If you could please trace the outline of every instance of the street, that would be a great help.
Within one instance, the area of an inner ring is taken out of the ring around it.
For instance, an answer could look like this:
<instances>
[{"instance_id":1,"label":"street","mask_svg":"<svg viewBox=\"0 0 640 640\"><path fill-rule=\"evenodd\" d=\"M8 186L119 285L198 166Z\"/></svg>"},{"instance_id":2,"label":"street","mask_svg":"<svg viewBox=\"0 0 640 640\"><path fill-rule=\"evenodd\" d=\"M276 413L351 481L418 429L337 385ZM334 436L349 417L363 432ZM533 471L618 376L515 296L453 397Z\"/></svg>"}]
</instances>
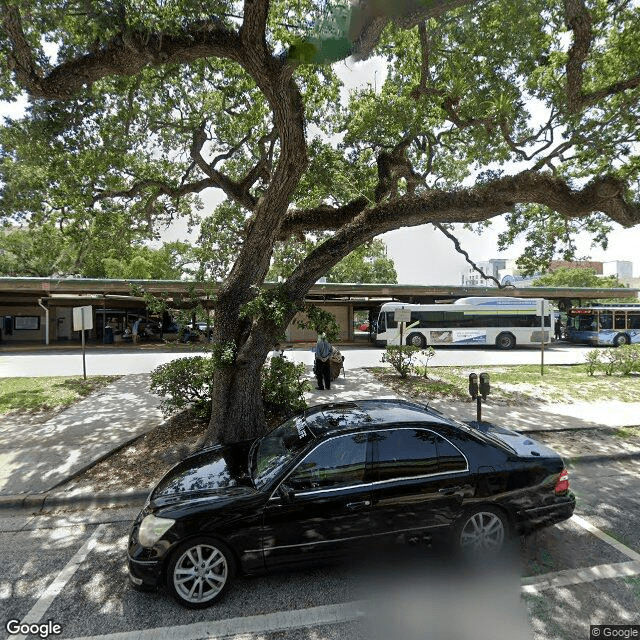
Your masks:
<instances>
[{"instance_id":1,"label":"street","mask_svg":"<svg viewBox=\"0 0 640 640\"><path fill-rule=\"evenodd\" d=\"M182 351L136 349L116 350L88 349L86 355L87 375L123 375L149 372L158 366L177 358L204 354L195 349ZM68 349L41 351L35 353L5 352L0 355L0 377L22 376L26 377L82 375L82 357L80 347L75 351ZM436 356L429 362L431 366L539 364L541 359L540 349L523 347L508 351L485 347L443 347L436 349ZM345 370L363 367L383 366L381 360L384 349L367 345L339 347L345 358ZM585 355L592 347L563 343L546 346L543 360L547 364L572 364L584 362ZM303 362L308 365L313 365L313 353L308 345L297 345L285 351L286 357L296 362Z\"/></svg>"},{"instance_id":2,"label":"street","mask_svg":"<svg viewBox=\"0 0 640 640\"><path fill-rule=\"evenodd\" d=\"M584 639L589 638L589 624L640 624L640 461L582 464L570 468L571 485L579 501L573 519L533 534L518 546L514 563L486 576L471 575L456 579L420 570L434 565L427 549L408 548L408 563L373 566L361 561L353 566L329 566L248 578L240 577L217 605L200 611L184 610L165 593L139 593L128 586L125 560L128 530L137 508L101 509L43 515L0 513L0 545L4 551L0 577L0 617L5 625L8 620L59 624L63 638L194 638L212 637L329 639L382 637L382 631L406 638L442 637L437 629L456 629L457 637L484 638L492 635L478 630L487 624L493 630L501 624L520 631L509 637Z\"/></svg>"}]
</instances>

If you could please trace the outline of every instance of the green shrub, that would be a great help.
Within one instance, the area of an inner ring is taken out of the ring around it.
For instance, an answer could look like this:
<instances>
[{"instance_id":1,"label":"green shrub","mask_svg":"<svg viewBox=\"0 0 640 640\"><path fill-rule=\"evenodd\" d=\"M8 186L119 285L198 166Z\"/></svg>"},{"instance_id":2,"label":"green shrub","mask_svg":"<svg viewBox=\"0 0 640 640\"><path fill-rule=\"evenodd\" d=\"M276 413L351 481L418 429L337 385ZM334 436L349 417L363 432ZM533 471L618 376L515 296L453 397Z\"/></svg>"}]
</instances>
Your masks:
<instances>
[{"instance_id":1,"label":"green shrub","mask_svg":"<svg viewBox=\"0 0 640 640\"><path fill-rule=\"evenodd\" d=\"M617 368L618 358L616 354L617 348L609 348L601 351L601 356L602 366L606 376L611 376L616 369Z\"/></svg>"},{"instance_id":2,"label":"green shrub","mask_svg":"<svg viewBox=\"0 0 640 640\"><path fill-rule=\"evenodd\" d=\"M595 349L588 352L585 357L587 366L587 371L588 375L593 376L595 372L599 367L601 362L600 352Z\"/></svg>"},{"instance_id":3,"label":"green shrub","mask_svg":"<svg viewBox=\"0 0 640 640\"><path fill-rule=\"evenodd\" d=\"M425 349L421 350L421 353L417 355L418 364L416 364L415 369L416 373L421 374L424 378L428 378L428 366L429 362L436 354L435 350L431 345Z\"/></svg>"},{"instance_id":4,"label":"green shrub","mask_svg":"<svg viewBox=\"0 0 640 640\"><path fill-rule=\"evenodd\" d=\"M382 356L382 362L390 363L399 374L401 378L406 378L410 372L415 368L415 359L422 350L418 347L410 345L395 346L386 346L385 352Z\"/></svg>"},{"instance_id":5,"label":"green shrub","mask_svg":"<svg viewBox=\"0 0 640 640\"><path fill-rule=\"evenodd\" d=\"M281 357L273 357L271 362L263 367L262 374L262 395L264 406L266 411L287 417L298 411L305 409L307 404L304 398L304 393L311 388L309 382L304 379L305 367L303 363L296 364Z\"/></svg>"},{"instance_id":6,"label":"green shrub","mask_svg":"<svg viewBox=\"0 0 640 640\"><path fill-rule=\"evenodd\" d=\"M196 356L187 358L181 358L157 367L151 374L150 391L165 398L161 404L162 410L167 414L190 407L198 417L208 420L211 415L211 402L214 371L217 365L213 357ZM281 358L272 358L271 362L263 367L261 389L264 406L266 411L279 416L286 417L307 407L303 394L311 387L304 378L305 368L304 364L296 364Z\"/></svg>"},{"instance_id":7,"label":"green shrub","mask_svg":"<svg viewBox=\"0 0 640 640\"><path fill-rule=\"evenodd\" d=\"M615 350L616 356L616 369L623 375L627 376L634 372L640 372L640 345L629 345L620 347Z\"/></svg>"},{"instance_id":8,"label":"green shrub","mask_svg":"<svg viewBox=\"0 0 640 640\"><path fill-rule=\"evenodd\" d=\"M151 374L150 391L165 398L161 404L162 409L166 414L174 411L192 407L197 416L207 420L210 418L214 363L211 357L196 356L185 358L179 358L156 368Z\"/></svg>"}]
</instances>

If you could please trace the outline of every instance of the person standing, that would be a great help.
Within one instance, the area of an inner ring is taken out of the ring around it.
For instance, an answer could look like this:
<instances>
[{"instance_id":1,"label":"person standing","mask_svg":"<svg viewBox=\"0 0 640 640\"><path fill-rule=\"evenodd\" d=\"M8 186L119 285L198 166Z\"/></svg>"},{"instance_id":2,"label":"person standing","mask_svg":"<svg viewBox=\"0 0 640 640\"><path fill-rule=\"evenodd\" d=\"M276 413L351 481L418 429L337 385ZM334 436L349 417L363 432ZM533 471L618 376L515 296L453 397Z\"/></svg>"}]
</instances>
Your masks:
<instances>
[{"instance_id":1,"label":"person standing","mask_svg":"<svg viewBox=\"0 0 640 640\"><path fill-rule=\"evenodd\" d=\"M556 341L557 340L561 340L562 334L562 324L560 319L559 318L555 320L554 332Z\"/></svg>"},{"instance_id":2,"label":"person standing","mask_svg":"<svg viewBox=\"0 0 640 640\"><path fill-rule=\"evenodd\" d=\"M324 334L320 334L317 341L315 353L315 362L314 371L317 378L317 390L331 389L331 380L330 359L332 348Z\"/></svg>"},{"instance_id":3,"label":"person standing","mask_svg":"<svg viewBox=\"0 0 640 640\"><path fill-rule=\"evenodd\" d=\"M132 338L133 344L137 344L139 339L139 330L141 321L139 317L134 323L133 325L132 332Z\"/></svg>"}]
</instances>

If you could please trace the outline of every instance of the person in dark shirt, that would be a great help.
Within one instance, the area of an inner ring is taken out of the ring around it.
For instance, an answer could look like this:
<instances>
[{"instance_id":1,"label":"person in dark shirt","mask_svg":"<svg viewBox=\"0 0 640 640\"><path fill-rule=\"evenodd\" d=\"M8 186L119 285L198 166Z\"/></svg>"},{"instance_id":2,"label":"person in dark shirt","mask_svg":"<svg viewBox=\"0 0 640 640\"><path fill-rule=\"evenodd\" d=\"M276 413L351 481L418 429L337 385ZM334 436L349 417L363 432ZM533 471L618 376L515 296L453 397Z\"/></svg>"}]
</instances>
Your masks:
<instances>
[{"instance_id":1,"label":"person in dark shirt","mask_svg":"<svg viewBox=\"0 0 640 640\"><path fill-rule=\"evenodd\" d=\"M319 334L315 352L315 363L314 370L316 377L318 390L330 389L331 381L330 359L332 348L324 334Z\"/></svg>"}]
</instances>

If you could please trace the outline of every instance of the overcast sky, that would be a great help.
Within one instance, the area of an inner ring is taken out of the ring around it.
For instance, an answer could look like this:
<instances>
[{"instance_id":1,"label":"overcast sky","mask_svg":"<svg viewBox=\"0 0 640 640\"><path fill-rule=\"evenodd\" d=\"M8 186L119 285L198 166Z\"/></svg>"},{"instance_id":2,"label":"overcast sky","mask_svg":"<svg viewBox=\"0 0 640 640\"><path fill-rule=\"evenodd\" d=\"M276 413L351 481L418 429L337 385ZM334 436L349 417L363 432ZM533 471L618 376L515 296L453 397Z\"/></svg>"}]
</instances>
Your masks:
<instances>
[{"instance_id":1,"label":"overcast sky","mask_svg":"<svg viewBox=\"0 0 640 640\"><path fill-rule=\"evenodd\" d=\"M399 283L414 284L460 284L460 273L469 268L463 257L456 252L451 241L430 225L401 229L382 235L388 249L388 256L394 260ZM634 263L634 277L640 277L640 227L625 230L616 224L609 238L608 251L591 247L591 239L586 233L579 237L577 255L599 261L627 260ZM501 217L493 222L493 228L479 235L460 229L456 233L463 247L476 262L497 258L516 259L524 247L521 242L500 255L497 250L497 235L505 227ZM345 84L344 92L356 87L371 84L379 89L384 80L385 74L384 62L379 58L357 63L343 62L336 64L336 69ZM167 240L186 239L186 222L180 220L170 229L164 231L163 238ZM19 116L23 109L24 101L12 104L0 103L0 116ZM205 198L207 209L222 200L220 191Z\"/></svg>"}]
</instances>

